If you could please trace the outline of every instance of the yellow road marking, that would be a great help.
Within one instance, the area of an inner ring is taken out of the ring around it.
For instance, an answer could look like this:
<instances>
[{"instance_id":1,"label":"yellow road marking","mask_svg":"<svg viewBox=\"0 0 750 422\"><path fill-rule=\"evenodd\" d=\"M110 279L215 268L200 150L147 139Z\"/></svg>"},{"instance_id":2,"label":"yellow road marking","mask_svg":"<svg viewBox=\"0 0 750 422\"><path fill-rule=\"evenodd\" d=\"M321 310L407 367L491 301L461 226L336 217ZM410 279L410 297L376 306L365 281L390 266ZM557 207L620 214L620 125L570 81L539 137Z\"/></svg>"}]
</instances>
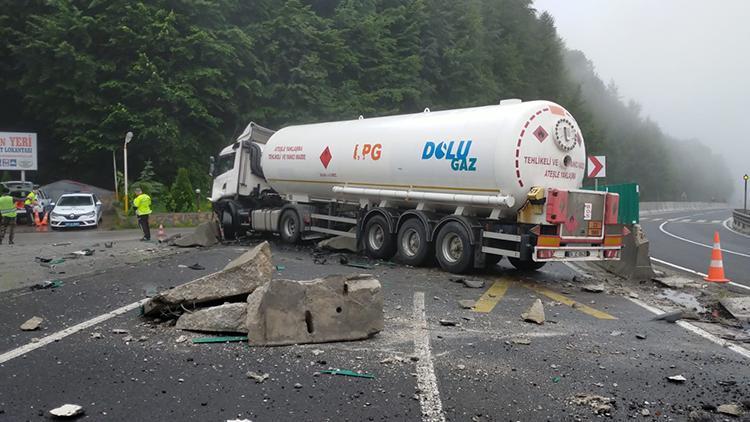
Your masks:
<instances>
[{"instance_id":1,"label":"yellow road marking","mask_svg":"<svg viewBox=\"0 0 750 422\"><path fill-rule=\"evenodd\" d=\"M474 312L490 313L505 294L511 282L506 279L501 279L501 280L494 282L492 286L478 299L473 308Z\"/></svg>"},{"instance_id":2,"label":"yellow road marking","mask_svg":"<svg viewBox=\"0 0 750 422\"><path fill-rule=\"evenodd\" d=\"M553 300L564 304L596 318L606 320L616 320L617 318L605 312L598 310L575 301L559 293L533 283L524 283L523 286L548 297Z\"/></svg>"}]
</instances>

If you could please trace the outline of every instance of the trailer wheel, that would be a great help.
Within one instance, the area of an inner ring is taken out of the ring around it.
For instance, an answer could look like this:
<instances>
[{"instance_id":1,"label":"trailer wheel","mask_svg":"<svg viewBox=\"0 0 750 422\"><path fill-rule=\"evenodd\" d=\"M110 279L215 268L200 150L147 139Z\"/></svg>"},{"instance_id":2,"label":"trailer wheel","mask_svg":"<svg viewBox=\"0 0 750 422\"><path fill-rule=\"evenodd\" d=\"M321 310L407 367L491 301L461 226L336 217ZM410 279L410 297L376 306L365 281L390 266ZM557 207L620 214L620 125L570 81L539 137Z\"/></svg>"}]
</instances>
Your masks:
<instances>
[{"instance_id":1,"label":"trailer wheel","mask_svg":"<svg viewBox=\"0 0 750 422\"><path fill-rule=\"evenodd\" d=\"M539 269L543 267L547 262L538 262L531 260L521 260L517 258L509 258L510 263L517 269L523 271L534 271Z\"/></svg>"},{"instance_id":2,"label":"trailer wheel","mask_svg":"<svg viewBox=\"0 0 750 422\"><path fill-rule=\"evenodd\" d=\"M379 214L369 219L365 225L364 236L364 243L368 256L378 259L388 259L392 258L396 250L396 243L394 237L389 230L389 226L385 218Z\"/></svg>"},{"instance_id":3,"label":"trailer wheel","mask_svg":"<svg viewBox=\"0 0 750 422\"><path fill-rule=\"evenodd\" d=\"M302 229L300 219L298 214L295 210L289 209L282 213L279 223L279 229L282 240L287 243L294 244L300 241Z\"/></svg>"},{"instance_id":4,"label":"trailer wheel","mask_svg":"<svg viewBox=\"0 0 750 422\"><path fill-rule=\"evenodd\" d=\"M435 243L436 257L442 269L452 273L464 273L469 271L473 265L474 247L470 242L469 234L466 229L462 224L455 222L449 222L440 229Z\"/></svg>"},{"instance_id":5,"label":"trailer wheel","mask_svg":"<svg viewBox=\"0 0 750 422\"><path fill-rule=\"evenodd\" d=\"M397 241L398 249L397 256L400 262L408 265L417 266L422 266L427 264L430 259L434 256L432 243L427 241L427 233L424 224L416 218L412 218L403 223L398 232Z\"/></svg>"}]
</instances>

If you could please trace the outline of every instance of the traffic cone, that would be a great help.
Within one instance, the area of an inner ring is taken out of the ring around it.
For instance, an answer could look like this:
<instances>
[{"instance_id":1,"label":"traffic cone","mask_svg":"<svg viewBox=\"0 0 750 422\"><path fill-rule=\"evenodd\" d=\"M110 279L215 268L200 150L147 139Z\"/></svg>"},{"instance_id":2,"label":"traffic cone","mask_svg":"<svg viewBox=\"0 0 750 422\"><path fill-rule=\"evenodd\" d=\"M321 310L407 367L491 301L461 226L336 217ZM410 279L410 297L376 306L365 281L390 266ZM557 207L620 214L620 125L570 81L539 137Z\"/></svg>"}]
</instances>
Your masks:
<instances>
[{"instance_id":1,"label":"traffic cone","mask_svg":"<svg viewBox=\"0 0 750 422\"><path fill-rule=\"evenodd\" d=\"M714 235L714 243L712 251L710 264L707 277L705 277L705 280L710 282L725 283L731 281L725 277L721 252L719 234L717 230Z\"/></svg>"},{"instance_id":2,"label":"traffic cone","mask_svg":"<svg viewBox=\"0 0 750 422\"><path fill-rule=\"evenodd\" d=\"M42 231L46 232L47 230L48 232L48 213L45 212L43 215L43 218L40 223Z\"/></svg>"},{"instance_id":3,"label":"traffic cone","mask_svg":"<svg viewBox=\"0 0 750 422\"><path fill-rule=\"evenodd\" d=\"M40 223L39 215L38 211L34 211L34 223L37 227L40 226L41 222Z\"/></svg>"},{"instance_id":4,"label":"traffic cone","mask_svg":"<svg viewBox=\"0 0 750 422\"><path fill-rule=\"evenodd\" d=\"M160 224L158 229L157 238L158 242L161 243L165 241L166 239L166 235L165 230L163 224Z\"/></svg>"}]
</instances>

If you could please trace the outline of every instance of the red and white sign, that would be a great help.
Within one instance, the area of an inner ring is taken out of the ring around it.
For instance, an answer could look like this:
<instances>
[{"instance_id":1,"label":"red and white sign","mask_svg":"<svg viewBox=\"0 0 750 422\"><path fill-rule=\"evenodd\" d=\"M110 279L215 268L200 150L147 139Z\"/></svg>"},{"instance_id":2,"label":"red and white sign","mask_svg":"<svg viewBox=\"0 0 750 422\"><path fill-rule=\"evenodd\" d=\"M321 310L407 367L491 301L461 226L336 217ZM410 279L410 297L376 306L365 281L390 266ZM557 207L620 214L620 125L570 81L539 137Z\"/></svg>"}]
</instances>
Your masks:
<instances>
[{"instance_id":1,"label":"red and white sign","mask_svg":"<svg viewBox=\"0 0 750 422\"><path fill-rule=\"evenodd\" d=\"M587 178L602 178L606 177L606 156L588 156L587 163Z\"/></svg>"}]
</instances>

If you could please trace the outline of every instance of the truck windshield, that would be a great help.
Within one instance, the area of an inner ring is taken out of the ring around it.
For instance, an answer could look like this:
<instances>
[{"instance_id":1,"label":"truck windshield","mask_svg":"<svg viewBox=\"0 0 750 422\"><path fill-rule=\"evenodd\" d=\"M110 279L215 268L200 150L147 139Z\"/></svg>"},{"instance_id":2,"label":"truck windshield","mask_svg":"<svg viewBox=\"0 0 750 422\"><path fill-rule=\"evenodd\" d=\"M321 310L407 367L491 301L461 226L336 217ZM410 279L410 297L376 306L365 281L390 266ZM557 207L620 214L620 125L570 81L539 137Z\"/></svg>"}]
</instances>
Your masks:
<instances>
[{"instance_id":1,"label":"truck windshield","mask_svg":"<svg viewBox=\"0 0 750 422\"><path fill-rule=\"evenodd\" d=\"M217 172L218 175L223 174L227 172L232 169L234 165L235 155L237 153L233 153L219 157L218 161Z\"/></svg>"}]
</instances>

